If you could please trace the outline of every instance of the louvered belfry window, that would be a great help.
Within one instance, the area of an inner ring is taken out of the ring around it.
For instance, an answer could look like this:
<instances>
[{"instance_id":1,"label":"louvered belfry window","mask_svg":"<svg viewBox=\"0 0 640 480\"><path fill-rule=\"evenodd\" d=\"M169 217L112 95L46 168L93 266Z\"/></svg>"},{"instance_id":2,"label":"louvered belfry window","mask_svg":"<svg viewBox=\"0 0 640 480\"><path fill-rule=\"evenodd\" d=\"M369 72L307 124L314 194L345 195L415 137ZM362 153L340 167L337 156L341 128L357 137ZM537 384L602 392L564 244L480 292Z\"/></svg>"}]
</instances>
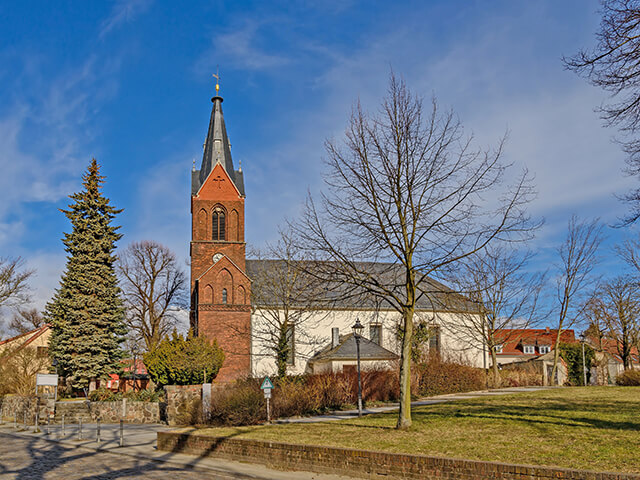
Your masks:
<instances>
[{"instance_id":1,"label":"louvered belfry window","mask_svg":"<svg viewBox=\"0 0 640 480\"><path fill-rule=\"evenodd\" d=\"M226 229L225 228L225 214L223 209L219 207L213 210L212 219L212 240L225 240Z\"/></svg>"}]
</instances>

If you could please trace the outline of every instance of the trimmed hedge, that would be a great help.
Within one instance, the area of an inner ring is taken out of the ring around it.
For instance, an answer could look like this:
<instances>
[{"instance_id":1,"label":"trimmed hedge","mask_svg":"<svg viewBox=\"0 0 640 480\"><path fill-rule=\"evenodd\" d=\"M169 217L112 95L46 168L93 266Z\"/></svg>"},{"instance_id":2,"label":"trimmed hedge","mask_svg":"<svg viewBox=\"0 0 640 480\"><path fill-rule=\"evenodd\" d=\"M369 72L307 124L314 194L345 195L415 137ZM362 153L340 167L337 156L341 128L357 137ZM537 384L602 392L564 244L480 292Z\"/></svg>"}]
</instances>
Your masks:
<instances>
[{"instance_id":1,"label":"trimmed hedge","mask_svg":"<svg viewBox=\"0 0 640 480\"><path fill-rule=\"evenodd\" d=\"M425 363L414 365L412 375L413 379L412 384L412 392L414 396L421 397L481 390L486 389L486 376L483 369L472 367L440 358L438 355L430 355Z\"/></svg>"},{"instance_id":2,"label":"trimmed hedge","mask_svg":"<svg viewBox=\"0 0 640 480\"><path fill-rule=\"evenodd\" d=\"M616 384L619 386L640 386L640 370L632 369L634 370L627 370L620 374L616 378Z\"/></svg>"}]
</instances>

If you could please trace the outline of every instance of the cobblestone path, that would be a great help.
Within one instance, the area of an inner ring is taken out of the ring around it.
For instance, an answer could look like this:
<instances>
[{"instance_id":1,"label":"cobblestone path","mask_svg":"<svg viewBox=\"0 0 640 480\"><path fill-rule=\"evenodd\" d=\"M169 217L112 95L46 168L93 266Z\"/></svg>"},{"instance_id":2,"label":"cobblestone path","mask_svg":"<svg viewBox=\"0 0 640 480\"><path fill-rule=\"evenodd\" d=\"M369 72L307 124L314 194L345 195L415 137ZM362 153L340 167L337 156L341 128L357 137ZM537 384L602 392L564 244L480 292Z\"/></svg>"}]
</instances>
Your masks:
<instances>
[{"instance_id":1,"label":"cobblestone path","mask_svg":"<svg viewBox=\"0 0 640 480\"><path fill-rule=\"evenodd\" d=\"M59 480L96 479L100 480L123 479L177 480L182 479L225 479L250 478L246 476L232 476L218 473L205 469L189 468L143 459L138 459L124 455L81 448L75 448L37 438L26 438L0 433L0 480Z\"/></svg>"}]
</instances>

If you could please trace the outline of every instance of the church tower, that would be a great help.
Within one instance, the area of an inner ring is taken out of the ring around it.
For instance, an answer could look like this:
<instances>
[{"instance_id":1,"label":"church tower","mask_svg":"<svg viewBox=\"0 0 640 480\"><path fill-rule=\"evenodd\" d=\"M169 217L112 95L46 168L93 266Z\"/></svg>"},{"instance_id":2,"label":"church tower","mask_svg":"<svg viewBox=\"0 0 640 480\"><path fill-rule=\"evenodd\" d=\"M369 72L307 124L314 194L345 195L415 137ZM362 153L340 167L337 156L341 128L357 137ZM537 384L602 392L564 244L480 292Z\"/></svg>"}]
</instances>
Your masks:
<instances>
[{"instance_id":1,"label":"church tower","mask_svg":"<svg viewBox=\"0 0 640 480\"><path fill-rule=\"evenodd\" d=\"M216 95L212 99L213 106L200 170L193 169L191 199L192 237L190 246L191 268L191 326L197 334L215 340L225 353L224 363L216 380L225 381L250 375L250 324L251 318L250 295L250 281L245 272L244 204L245 196L242 169L234 170L222 109L223 98L218 95L216 86Z\"/></svg>"}]
</instances>

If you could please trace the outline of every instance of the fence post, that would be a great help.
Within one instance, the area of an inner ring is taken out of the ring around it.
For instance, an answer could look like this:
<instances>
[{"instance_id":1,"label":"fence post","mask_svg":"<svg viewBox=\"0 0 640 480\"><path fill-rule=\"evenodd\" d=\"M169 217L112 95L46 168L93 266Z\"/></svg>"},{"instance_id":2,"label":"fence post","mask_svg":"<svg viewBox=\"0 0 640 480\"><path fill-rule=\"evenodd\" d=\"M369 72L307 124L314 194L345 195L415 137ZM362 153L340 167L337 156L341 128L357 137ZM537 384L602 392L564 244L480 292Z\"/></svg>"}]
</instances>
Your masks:
<instances>
[{"instance_id":1,"label":"fence post","mask_svg":"<svg viewBox=\"0 0 640 480\"><path fill-rule=\"evenodd\" d=\"M35 413L35 418L34 433L38 433L39 431L39 413L37 410Z\"/></svg>"},{"instance_id":2,"label":"fence post","mask_svg":"<svg viewBox=\"0 0 640 480\"><path fill-rule=\"evenodd\" d=\"M82 417L79 417L79 427L78 436L78 440L82 440Z\"/></svg>"},{"instance_id":3,"label":"fence post","mask_svg":"<svg viewBox=\"0 0 640 480\"><path fill-rule=\"evenodd\" d=\"M119 429L119 446L122 447L124 446L123 427L124 424L122 419L120 420Z\"/></svg>"}]
</instances>

